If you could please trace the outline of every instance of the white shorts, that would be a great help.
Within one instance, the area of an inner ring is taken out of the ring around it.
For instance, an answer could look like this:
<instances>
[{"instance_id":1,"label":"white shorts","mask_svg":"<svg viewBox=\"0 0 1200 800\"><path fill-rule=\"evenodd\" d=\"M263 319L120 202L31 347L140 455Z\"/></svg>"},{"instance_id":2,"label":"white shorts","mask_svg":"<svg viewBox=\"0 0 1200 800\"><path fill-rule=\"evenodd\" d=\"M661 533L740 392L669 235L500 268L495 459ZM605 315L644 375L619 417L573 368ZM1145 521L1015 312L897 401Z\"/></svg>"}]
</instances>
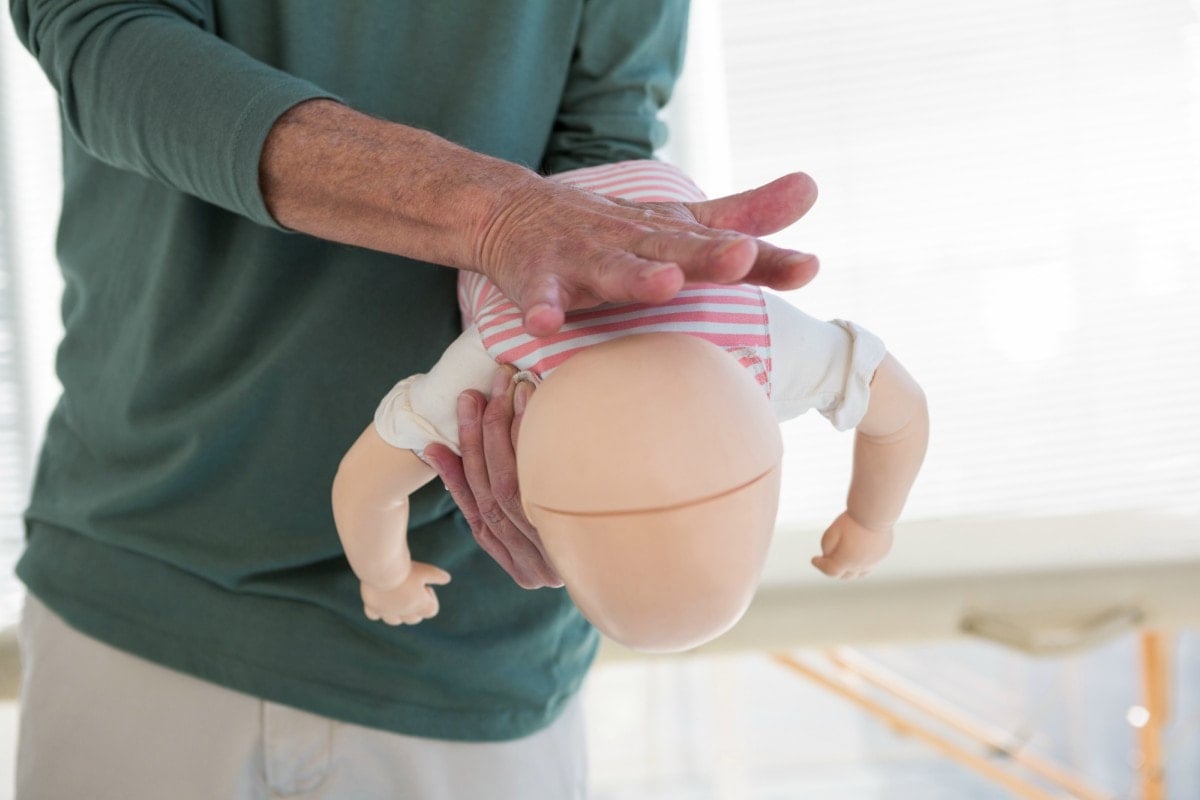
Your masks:
<instances>
[{"instance_id":1,"label":"white shorts","mask_svg":"<svg viewBox=\"0 0 1200 800\"><path fill-rule=\"evenodd\" d=\"M581 700L577 696L553 725L528 737L500 743L468 743L416 738L337 721L239 693L129 655L75 631L36 598L28 598L19 630L24 668L17 766L17 800L163 800L260 800L282 797L304 800L455 800L485 798L492 800L574 800L586 797L586 748Z\"/></svg>"}]
</instances>

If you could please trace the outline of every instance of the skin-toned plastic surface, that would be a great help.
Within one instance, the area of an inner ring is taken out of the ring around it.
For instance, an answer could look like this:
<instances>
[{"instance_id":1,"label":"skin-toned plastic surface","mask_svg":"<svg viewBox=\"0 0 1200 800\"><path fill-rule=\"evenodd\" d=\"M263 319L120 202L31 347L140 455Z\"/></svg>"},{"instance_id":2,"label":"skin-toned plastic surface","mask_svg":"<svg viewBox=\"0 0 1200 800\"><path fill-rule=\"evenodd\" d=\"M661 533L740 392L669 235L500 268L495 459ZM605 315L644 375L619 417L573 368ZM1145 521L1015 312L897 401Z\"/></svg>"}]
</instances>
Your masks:
<instances>
[{"instance_id":1,"label":"skin-toned plastic surface","mask_svg":"<svg viewBox=\"0 0 1200 800\"><path fill-rule=\"evenodd\" d=\"M730 353L702 339L684 334L653 333L629 336L595 345L577 354L557 368L532 394L521 426L518 451L518 473L524 504L572 513L659 509L712 497L763 475L781 458L783 442L764 390Z\"/></svg>"},{"instance_id":2,"label":"skin-toned plastic surface","mask_svg":"<svg viewBox=\"0 0 1200 800\"><path fill-rule=\"evenodd\" d=\"M731 354L703 340L688 335L659 333L624 337L580 352L553 372L534 393L525 412L517 448L519 480L529 518L538 529L550 561L581 611L606 635L629 648L658 652L683 650L711 640L731 627L748 607L764 565L778 506L782 442L765 392ZM414 624L437 613L438 605L432 586L446 583L450 576L434 566L410 561L405 534L408 495L430 479L434 472L410 451L390 447L370 425L343 460L333 485L333 513L348 559L361 580L365 613L390 624Z\"/></svg>"},{"instance_id":3,"label":"skin-toned plastic surface","mask_svg":"<svg viewBox=\"0 0 1200 800\"><path fill-rule=\"evenodd\" d=\"M607 636L630 648L658 653L688 649L713 639L731 627L748 607L764 564L778 506L782 443L765 391L730 353L694 336L659 333L627 337L590 348L572 358L548 377L531 397L522 425L517 454L525 511L538 530L550 560L582 613Z\"/></svg>"},{"instance_id":4,"label":"skin-toned plastic surface","mask_svg":"<svg viewBox=\"0 0 1200 800\"><path fill-rule=\"evenodd\" d=\"M628 648L644 652L676 652L699 646L728 631L748 609L764 566L777 511L781 472L776 466L753 483L715 498L662 510L612 514L561 514L534 506L527 508L531 520L538 528L550 558L577 607L605 635Z\"/></svg>"},{"instance_id":5,"label":"skin-toned plastic surface","mask_svg":"<svg viewBox=\"0 0 1200 800\"><path fill-rule=\"evenodd\" d=\"M440 607L432 586L449 583L450 575L434 565L412 561L409 551L406 532L409 513L409 495L432 478L435 472L411 451L393 447L384 441L372 425L367 427L341 462L332 487L332 505L335 522L347 559L359 580L365 615L372 620L381 620L392 625L417 623L436 614Z\"/></svg>"},{"instance_id":6,"label":"skin-toned plastic surface","mask_svg":"<svg viewBox=\"0 0 1200 800\"><path fill-rule=\"evenodd\" d=\"M527 404L517 443L517 463L525 510L538 530L548 558L583 613L611 638L633 649L658 653L692 648L721 635L744 614L762 571L777 512L782 445L766 394L732 355L702 340L679 334L646 334L597 345L572 357L544 381ZM451 577L436 566L411 561L405 537L409 495L432 477L433 471L411 452L387 445L371 424L343 459L333 487L334 517L349 560L361 581L366 615L393 624L415 624L438 613L435 587ZM924 457L930 420L924 394L904 368L889 353L874 371L869 408L857 427L848 506L825 532L814 565L829 576L847 579L866 576L891 548L893 529Z\"/></svg>"}]
</instances>

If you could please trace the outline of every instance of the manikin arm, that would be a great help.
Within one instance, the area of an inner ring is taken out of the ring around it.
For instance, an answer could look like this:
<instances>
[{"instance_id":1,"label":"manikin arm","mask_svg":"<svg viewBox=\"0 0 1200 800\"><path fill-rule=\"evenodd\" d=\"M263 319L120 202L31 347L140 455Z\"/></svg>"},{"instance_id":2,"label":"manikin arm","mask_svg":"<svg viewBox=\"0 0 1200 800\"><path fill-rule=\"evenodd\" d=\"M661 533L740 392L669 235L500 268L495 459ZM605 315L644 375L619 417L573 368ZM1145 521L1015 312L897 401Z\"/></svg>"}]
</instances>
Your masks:
<instances>
[{"instance_id":1,"label":"manikin arm","mask_svg":"<svg viewBox=\"0 0 1200 800\"><path fill-rule=\"evenodd\" d=\"M857 427L852 478L845 512L837 518L821 539L823 555L813 559L814 566L832 577L851 578L867 574L890 550L894 526L902 510L925 455L928 440L929 422L926 399L920 387L895 358L888 353L879 365L872 380L869 404L865 415Z\"/></svg>"},{"instance_id":2,"label":"manikin arm","mask_svg":"<svg viewBox=\"0 0 1200 800\"><path fill-rule=\"evenodd\" d=\"M333 484L332 501L335 523L350 565L362 583L362 593L366 615L372 619L381 619L389 624L412 624L436 614L438 610L436 595L428 586L446 584L450 578L449 574L431 565L411 561L406 535L409 510L409 495L430 480L436 473L410 450L393 447L384 441L372 423L363 433L343 458Z\"/></svg>"},{"instance_id":3,"label":"manikin arm","mask_svg":"<svg viewBox=\"0 0 1200 800\"><path fill-rule=\"evenodd\" d=\"M406 536L409 508L409 495L429 481L436 472L415 454L432 442L458 447L454 408L456 396L466 388L486 388L497 366L487 354L475 326L471 326L451 344L427 374L414 375L400 382L381 402L373 423L369 425L343 458L333 484L332 502L336 527L352 569L361 580L365 615L392 624L413 624L438 613L438 602L429 584L447 584L450 575L431 565L411 561Z\"/></svg>"}]
</instances>

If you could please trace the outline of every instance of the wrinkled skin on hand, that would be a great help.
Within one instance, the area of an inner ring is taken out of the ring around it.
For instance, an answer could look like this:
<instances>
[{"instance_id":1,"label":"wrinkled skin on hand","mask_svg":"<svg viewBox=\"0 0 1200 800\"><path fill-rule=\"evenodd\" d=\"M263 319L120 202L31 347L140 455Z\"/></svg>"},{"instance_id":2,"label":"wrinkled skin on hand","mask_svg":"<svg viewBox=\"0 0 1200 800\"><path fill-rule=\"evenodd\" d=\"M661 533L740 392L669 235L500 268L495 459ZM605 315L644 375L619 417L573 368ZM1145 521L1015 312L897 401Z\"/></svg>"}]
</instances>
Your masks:
<instances>
[{"instance_id":1,"label":"wrinkled skin on hand","mask_svg":"<svg viewBox=\"0 0 1200 800\"><path fill-rule=\"evenodd\" d=\"M533 335L548 335L559 329L566 311L611 302L666 302L687 282L752 283L782 290L801 287L815 276L819 265L815 257L752 238L781 230L799 219L816 202L816 186L806 174L792 173L763 186L736 195L700 202L640 203L607 197L539 177L514 190L511 201L486 222L478 239L476 264L524 313L525 328Z\"/></svg>"},{"instance_id":2,"label":"wrinkled skin on hand","mask_svg":"<svg viewBox=\"0 0 1200 800\"><path fill-rule=\"evenodd\" d=\"M524 514L517 479L515 448L524 406L533 387L524 381L513 388L511 377L516 373L510 366L497 370L490 401L477 391L464 392L459 404L459 433L461 460L449 448L435 444L426 447L425 457L435 468L462 512L477 542L522 588L562 587L562 581L548 561L537 531Z\"/></svg>"}]
</instances>

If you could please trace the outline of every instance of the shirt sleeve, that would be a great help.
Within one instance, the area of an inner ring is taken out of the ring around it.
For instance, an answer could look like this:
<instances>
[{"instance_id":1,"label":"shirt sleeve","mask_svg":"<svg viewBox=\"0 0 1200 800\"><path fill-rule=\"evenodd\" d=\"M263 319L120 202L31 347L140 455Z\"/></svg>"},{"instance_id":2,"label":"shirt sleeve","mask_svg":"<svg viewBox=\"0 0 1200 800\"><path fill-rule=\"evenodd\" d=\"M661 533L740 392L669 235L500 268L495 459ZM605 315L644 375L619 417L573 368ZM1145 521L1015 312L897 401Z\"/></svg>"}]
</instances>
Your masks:
<instances>
[{"instance_id":1,"label":"shirt sleeve","mask_svg":"<svg viewBox=\"0 0 1200 800\"><path fill-rule=\"evenodd\" d=\"M374 422L380 437L393 446L421 453L428 444L440 442L460 454L457 427L457 398L462 392L472 388L488 394L497 363L486 352L477 328L473 324L455 340L429 372L408 377L401 381L384 397L376 411Z\"/></svg>"},{"instance_id":2,"label":"shirt sleeve","mask_svg":"<svg viewBox=\"0 0 1200 800\"><path fill-rule=\"evenodd\" d=\"M542 170L551 173L623 160L648 158L666 142L666 127L657 115L668 100L682 66L687 26L688 6L686 0L586 0L575 51Z\"/></svg>"},{"instance_id":3,"label":"shirt sleeve","mask_svg":"<svg viewBox=\"0 0 1200 800\"><path fill-rule=\"evenodd\" d=\"M18 36L38 61L59 95L65 129L90 154L110 165L148 176L268 226L279 227L267 210L258 181L259 158L266 135L279 116L302 100L332 96L314 85L259 62L214 34L211 4L197 0L164 0L137 2L109 0L11 0L11 11Z\"/></svg>"},{"instance_id":4,"label":"shirt sleeve","mask_svg":"<svg viewBox=\"0 0 1200 800\"><path fill-rule=\"evenodd\" d=\"M857 426L866 412L870 396L870 384L876 369L886 353L885 345L877 336L854 323L842 320L821 321L809 316L778 296L764 292L767 307L771 354L771 401L778 420L785 421L815 408L839 430L848 430Z\"/></svg>"}]
</instances>

